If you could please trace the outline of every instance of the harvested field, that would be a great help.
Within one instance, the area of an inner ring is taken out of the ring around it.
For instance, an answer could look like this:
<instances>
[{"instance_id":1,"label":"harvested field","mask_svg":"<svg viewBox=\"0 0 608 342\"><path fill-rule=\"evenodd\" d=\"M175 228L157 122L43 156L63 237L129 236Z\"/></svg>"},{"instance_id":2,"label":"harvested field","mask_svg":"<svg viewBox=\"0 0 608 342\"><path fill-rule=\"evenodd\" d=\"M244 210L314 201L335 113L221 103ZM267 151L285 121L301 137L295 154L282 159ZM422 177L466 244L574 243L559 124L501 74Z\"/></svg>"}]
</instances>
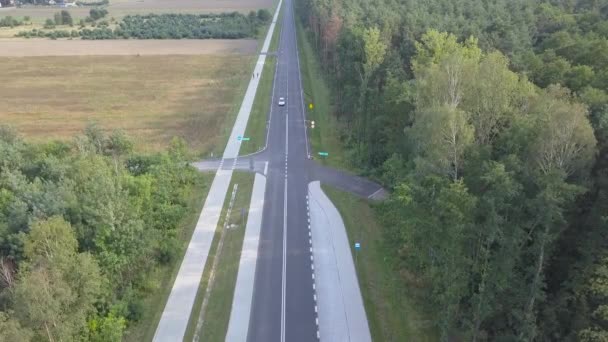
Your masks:
<instances>
[{"instance_id":1,"label":"harvested field","mask_svg":"<svg viewBox=\"0 0 608 342\"><path fill-rule=\"evenodd\" d=\"M54 57L0 57L0 122L14 126L22 133L33 140L68 139L81 132L88 122L95 122L105 129L121 128L135 139L137 149L147 151L157 150L167 145L174 136L183 137L194 151L198 153L221 150L231 127L233 119L239 104L243 86L250 76L249 71L253 56L229 55L163 56L92 56Z\"/></svg>"},{"instance_id":2,"label":"harvested field","mask_svg":"<svg viewBox=\"0 0 608 342\"><path fill-rule=\"evenodd\" d=\"M257 50L257 41L252 39L236 40L58 40L13 38L15 39L0 39L0 56L7 57L36 56L73 56L96 55L187 55L212 54L255 54Z\"/></svg>"},{"instance_id":3,"label":"harvested field","mask_svg":"<svg viewBox=\"0 0 608 342\"><path fill-rule=\"evenodd\" d=\"M184 10L197 10L211 12L218 12L245 11L263 8L270 8L273 4L273 0L173 0L169 1L165 0L110 0L110 4L109 8L113 10L148 10L148 9L177 11Z\"/></svg>"},{"instance_id":4,"label":"harvested field","mask_svg":"<svg viewBox=\"0 0 608 342\"><path fill-rule=\"evenodd\" d=\"M167 13L212 13L231 12L235 11L242 12L246 12L263 8L271 8L274 4L274 0L110 0L110 5L106 7L109 12L108 18L115 17L117 19L126 15L156 13L154 14ZM29 16L35 23L42 23L48 18L53 18L53 14L63 9L69 10L75 22L88 16L91 7L63 8L47 6L25 6L20 8L4 8L0 9L0 17L8 16L19 17Z\"/></svg>"}]
</instances>

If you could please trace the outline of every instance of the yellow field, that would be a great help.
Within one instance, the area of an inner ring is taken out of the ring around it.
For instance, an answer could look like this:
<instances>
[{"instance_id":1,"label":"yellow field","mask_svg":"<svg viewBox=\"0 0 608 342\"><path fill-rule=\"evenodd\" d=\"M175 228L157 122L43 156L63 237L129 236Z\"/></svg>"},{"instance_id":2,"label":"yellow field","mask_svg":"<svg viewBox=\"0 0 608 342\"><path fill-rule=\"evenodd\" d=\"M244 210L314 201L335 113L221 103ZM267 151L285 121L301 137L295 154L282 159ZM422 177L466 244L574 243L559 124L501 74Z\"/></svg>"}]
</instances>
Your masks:
<instances>
[{"instance_id":1,"label":"yellow field","mask_svg":"<svg viewBox=\"0 0 608 342\"><path fill-rule=\"evenodd\" d=\"M91 56L114 55L190 55L209 54L213 55L236 54L247 54L252 55L256 53L258 46L258 41L251 39L234 39L230 40L212 39L152 40L75 40L61 39L55 40L43 39L10 38L4 39L0 38L0 57L68 56Z\"/></svg>"},{"instance_id":2,"label":"yellow field","mask_svg":"<svg viewBox=\"0 0 608 342\"><path fill-rule=\"evenodd\" d=\"M252 55L227 54L223 55L161 56L87 56L51 57L0 57L0 122L11 124L27 137L34 140L69 139L80 132L88 122L95 122L107 129L121 128L134 138L138 149L147 151L156 150L164 146L175 136L183 137L194 151L200 153L220 150L231 127L235 111L240 103L241 90L248 79Z\"/></svg>"}]
</instances>

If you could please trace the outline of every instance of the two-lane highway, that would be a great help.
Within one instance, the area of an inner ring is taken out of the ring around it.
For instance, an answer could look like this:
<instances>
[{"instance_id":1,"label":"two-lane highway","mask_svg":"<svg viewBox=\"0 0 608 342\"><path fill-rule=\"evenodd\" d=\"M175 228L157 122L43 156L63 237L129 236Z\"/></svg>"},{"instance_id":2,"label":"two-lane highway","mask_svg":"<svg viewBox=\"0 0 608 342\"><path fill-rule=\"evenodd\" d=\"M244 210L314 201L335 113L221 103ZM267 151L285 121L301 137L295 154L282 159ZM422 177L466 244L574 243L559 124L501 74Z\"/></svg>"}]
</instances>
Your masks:
<instances>
[{"instance_id":1,"label":"two-lane highway","mask_svg":"<svg viewBox=\"0 0 608 342\"><path fill-rule=\"evenodd\" d=\"M313 286L314 282L312 269L311 248L308 225L307 193L309 164L307 157L308 152L297 46L295 21L292 0L285 0L281 37L279 41L278 64L275 76L272 116L269 127L267 149L262 153L269 162L266 193L256 271L253 300L248 341L282 342L313 341L317 339L317 328ZM280 97L286 98L286 105L278 108L276 99Z\"/></svg>"}]
</instances>

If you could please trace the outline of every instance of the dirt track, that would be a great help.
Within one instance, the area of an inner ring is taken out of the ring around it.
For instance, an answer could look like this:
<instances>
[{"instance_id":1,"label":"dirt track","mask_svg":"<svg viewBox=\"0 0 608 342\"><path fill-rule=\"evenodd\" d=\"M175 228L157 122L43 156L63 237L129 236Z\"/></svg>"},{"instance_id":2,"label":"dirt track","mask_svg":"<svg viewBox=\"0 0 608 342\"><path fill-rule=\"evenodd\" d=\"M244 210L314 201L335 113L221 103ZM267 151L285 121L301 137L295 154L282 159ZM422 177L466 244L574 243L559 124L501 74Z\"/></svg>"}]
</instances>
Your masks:
<instances>
[{"instance_id":1,"label":"dirt track","mask_svg":"<svg viewBox=\"0 0 608 342\"><path fill-rule=\"evenodd\" d=\"M35 39L0 39L0 56L5 57L40 56L74 56L97 55L188 55L215 54L254 54L257 47L257 41L252 39L236 40L100 40L57 40Z\"/></svg>"}]
</instances>

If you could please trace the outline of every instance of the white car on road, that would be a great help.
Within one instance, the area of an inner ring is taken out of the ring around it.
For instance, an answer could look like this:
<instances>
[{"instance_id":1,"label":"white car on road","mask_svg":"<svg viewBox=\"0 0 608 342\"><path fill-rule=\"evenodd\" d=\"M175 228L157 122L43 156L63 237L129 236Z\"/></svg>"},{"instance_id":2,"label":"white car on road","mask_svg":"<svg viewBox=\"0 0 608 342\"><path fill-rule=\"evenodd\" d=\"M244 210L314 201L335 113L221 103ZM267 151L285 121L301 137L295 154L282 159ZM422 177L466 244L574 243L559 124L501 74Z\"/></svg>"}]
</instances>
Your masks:
<instances>
[{"instance_id":1,"label":"white car on road","mask_svg":"<svg viewBox=\"0 0 608 342\"><path fill-rule=\"evenodd\" d=\"M280 97L278 101L278 105L281 106L285 106L285 98L281 97Z\"/></svg>"}]
</instances>

